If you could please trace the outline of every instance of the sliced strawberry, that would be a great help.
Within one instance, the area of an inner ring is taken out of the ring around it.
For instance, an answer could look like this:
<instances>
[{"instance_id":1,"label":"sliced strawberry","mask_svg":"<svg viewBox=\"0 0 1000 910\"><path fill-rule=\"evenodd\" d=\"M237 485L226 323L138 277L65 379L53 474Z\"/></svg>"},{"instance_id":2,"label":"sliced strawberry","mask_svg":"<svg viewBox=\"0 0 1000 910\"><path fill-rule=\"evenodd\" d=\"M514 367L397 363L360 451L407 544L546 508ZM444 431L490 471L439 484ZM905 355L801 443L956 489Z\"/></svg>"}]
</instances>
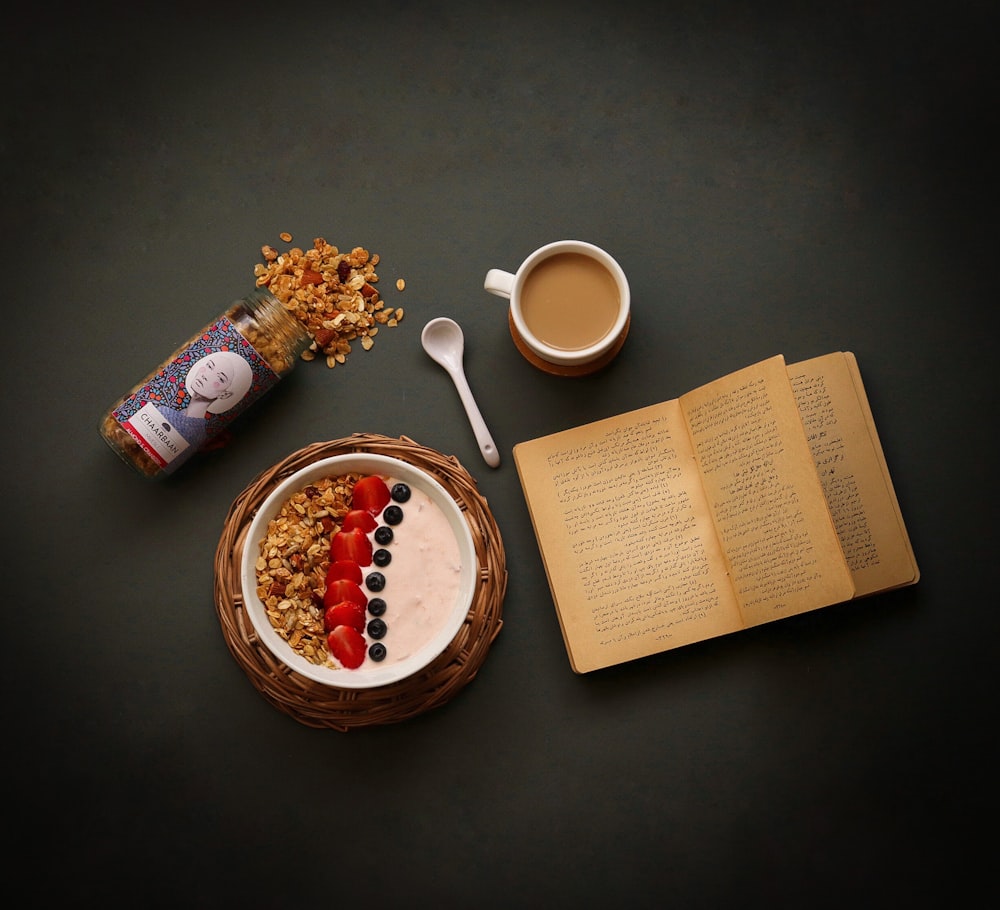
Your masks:
<instances>
[{"instance_id":1,"label":"sliced strawberry","mask_svg":"<svg viewBox=\"0 0 1000 910\"><path fill-rule=\"evenodd\" d=\"M366 641L363 635L355 629L347 625L338 625L328 634L327 645L331 655L347 669L355 669L363 663L366 652Z\"/></svg>"},{"instance_id":2,"label":"sliced strawberry","mask_svg":"<svg viewBox=\"0 0 1000 910\"><path fill-rule=\"evenodd\" d=\"M372 560L372 544L365 532L358 528L346 531L341 530L334 535L331 541L331 558L332 562L343 561L352 561L362 567L370 565Z\"/></svg>"},{"instance_id":3,"label":"sliced strawberry","mask_svg":"<svg viewBox=\"0 0 1000 910\"><path fill-rule=\"evenodd\" d=\"M362 573L361 568L356 562L347 560L332 561L328 568L326 579L326 585L329 586L331 582L336 580L345 579L352 581L359 585L362 580Z\"/></svg>"},{"instance_id":4,"label":"sliced strawberry","mask_svg":"<svg viewBox=\"0 0 1000 910\"><path fill-rule=\"evenodd\" d=\"M359 528L366 533L374 530L377 526L377 522L374 515L370 512L364 509L356 509L347 513L341 525L341 530L351 530L355 528Z\"/></svg>"},{"instance_id":5,"label":"sliced strawberry","mask_svg":"<svg viewBox=\"0 0 1000 910\"><path fill-rule=\"evenodd\" d=\"M367 596L358 584L348 579L339 579L331 581L328 585L323 599L324 607L329 607L342 601L350 601L365 609L367 605Z\"/></svg>"},{"instance_id":6,"label":"sliced strawberry","mask_svg":"<svg viewBox=\"0 0 1000 910\"><path fill-rule=\"evenodd\" d=\"M328 607L324 613L324 626L327 631L331 631L340 625L348 626L363 633L366 625L366 612L364 607L350 601L345 600Z\"/></svg>"},{"instance_id":7,"label":"sliced strawberry","mask_svg":"<svg viewBox=\"0 0 1000 910\"><path fill-rule=\"evenodd\" d=\"M374 516L378 515L390 501L391 497L390 492L384 480L375 474L360 478L354 485L352 502L354 509L359 509L367 511Z\"/></svg>"}]
</instances>

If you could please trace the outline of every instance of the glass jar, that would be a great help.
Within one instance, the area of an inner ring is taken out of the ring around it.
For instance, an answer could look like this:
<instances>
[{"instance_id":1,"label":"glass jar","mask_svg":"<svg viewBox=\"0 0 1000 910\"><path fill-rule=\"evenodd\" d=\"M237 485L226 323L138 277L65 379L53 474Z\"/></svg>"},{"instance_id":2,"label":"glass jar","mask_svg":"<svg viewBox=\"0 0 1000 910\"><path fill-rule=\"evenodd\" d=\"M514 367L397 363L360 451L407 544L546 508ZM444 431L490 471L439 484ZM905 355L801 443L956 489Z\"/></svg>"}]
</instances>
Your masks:
<instances>
[{"instance_id":1,"label":"glass jar","mask_svg":"<svg viewBox=\"0 0 1000 910\"><path fill-rule=\"evenodd\" d=\"M119 456L142 474L153 479L171 474L194 454L208 446L237 417L292 370L312 340L301 322L266 289L259 289L233 304L211 324L204 327L111 407L102 417L99 427L102 437Z\"/></svg>"}]
</instances>

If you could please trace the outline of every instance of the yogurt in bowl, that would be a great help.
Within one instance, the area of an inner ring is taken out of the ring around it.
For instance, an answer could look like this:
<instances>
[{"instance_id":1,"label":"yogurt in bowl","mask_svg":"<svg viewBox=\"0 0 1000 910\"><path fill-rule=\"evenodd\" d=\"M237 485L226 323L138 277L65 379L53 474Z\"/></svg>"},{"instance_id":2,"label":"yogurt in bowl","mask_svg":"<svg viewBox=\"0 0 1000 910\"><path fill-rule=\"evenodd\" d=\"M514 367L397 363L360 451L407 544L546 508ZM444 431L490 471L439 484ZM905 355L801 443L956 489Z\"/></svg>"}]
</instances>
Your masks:
<instances>
[{"instance_id":1,"label":"yogurt in bowl","mask_svg":"<svg viewBox=\"0 0 1000 910\"><path fill-rule=\"evenodd\" d=\"M321 459L283 479L260 505L247 531L241 562L241 584L244 605L259 640L276 658L300 675L334 688L361 689L389 685L417 673L439 656L459 631L468 614L475 591L478 568L472 533L461 508L434 476L400 459L375 454L353 453ZM328 568L333 561L341 563L331 551L331 542L344 522L355 480L377 476L400 499L393 498L364 530L373 559L347 584L350 600L365 600L363 630L365 655L357 667L346 666L326 645L329 628L324 627L325 600L340 600L340 583L327 583Z\"/></svg>"}]
</instances>

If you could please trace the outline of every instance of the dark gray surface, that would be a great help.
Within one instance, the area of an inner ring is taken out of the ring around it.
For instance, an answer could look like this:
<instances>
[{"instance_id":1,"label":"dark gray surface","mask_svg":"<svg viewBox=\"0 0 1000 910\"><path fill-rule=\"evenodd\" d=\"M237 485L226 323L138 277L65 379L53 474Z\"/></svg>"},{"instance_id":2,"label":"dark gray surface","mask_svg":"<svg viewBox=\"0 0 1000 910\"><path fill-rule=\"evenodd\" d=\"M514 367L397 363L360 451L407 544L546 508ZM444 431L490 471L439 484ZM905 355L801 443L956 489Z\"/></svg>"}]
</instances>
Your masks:
<instances>
[{"instance_id":1,"label":"dark gray surface","mask_svg":"<svg viewBox=\"0 0 1000 910\"><path fill-rule=\"evenodd\" d=\"M44 9L7 20L2 137L8 344L4 364L6 447L5 689L9 856L27 902L94 897L122 906L763 906L867 906L959 895L992 861L970 826L995 815L997 614L994 593L995 230L996 4L771 4L767 13L736 3L536 3L370 3L354 5L168 4L139 13ZM518 441L670 397L776 352L795 360L843 348L857 353L924 577L918 586L578 678L569 669L509 450ZM213 555L229 503L258 472L302 445L359 431L403 435L457 457L475 475L503 534L510 575L502 632L476 680L447 706L403 724L343 734L306 728L268 706L227 651L212 604ZM334 372L306 363L238 425L235 443L160 486L135 478L100 441L94 426L103 408L250 285L259 248L283 231L380 252L384 295L403 276L406 321ZM481 289L488 267L513 268L536 245L566 237L595 241L618 257L632 282L635 327L623 354L606 374L574 382L534 372L513 349L502 304ZM497 471L482 463L449 378L420 351L421 325L442 314L464 325L468 378L504 456Z\"/></svg>"}]
</instances>

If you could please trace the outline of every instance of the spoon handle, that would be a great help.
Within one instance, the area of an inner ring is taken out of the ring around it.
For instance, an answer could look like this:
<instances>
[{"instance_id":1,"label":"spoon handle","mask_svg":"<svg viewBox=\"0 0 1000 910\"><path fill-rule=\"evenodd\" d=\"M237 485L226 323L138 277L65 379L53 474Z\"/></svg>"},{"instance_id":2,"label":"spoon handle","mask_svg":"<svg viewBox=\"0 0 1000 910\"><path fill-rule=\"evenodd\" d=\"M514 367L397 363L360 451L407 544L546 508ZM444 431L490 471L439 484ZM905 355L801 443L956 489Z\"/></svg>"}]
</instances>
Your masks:
<instances>
[{"instance_id":1,"label":"spoon handle","mask_svg":"<svg viewBox=\"0 0 1000 910\"><path fill-rule=\"evenodd\" d=\"M500 462L499 452L480 412L463 371L450 371L453 380L470 422L482 454L487 464L496 468Z\"/></svg>"}]
</instances>

